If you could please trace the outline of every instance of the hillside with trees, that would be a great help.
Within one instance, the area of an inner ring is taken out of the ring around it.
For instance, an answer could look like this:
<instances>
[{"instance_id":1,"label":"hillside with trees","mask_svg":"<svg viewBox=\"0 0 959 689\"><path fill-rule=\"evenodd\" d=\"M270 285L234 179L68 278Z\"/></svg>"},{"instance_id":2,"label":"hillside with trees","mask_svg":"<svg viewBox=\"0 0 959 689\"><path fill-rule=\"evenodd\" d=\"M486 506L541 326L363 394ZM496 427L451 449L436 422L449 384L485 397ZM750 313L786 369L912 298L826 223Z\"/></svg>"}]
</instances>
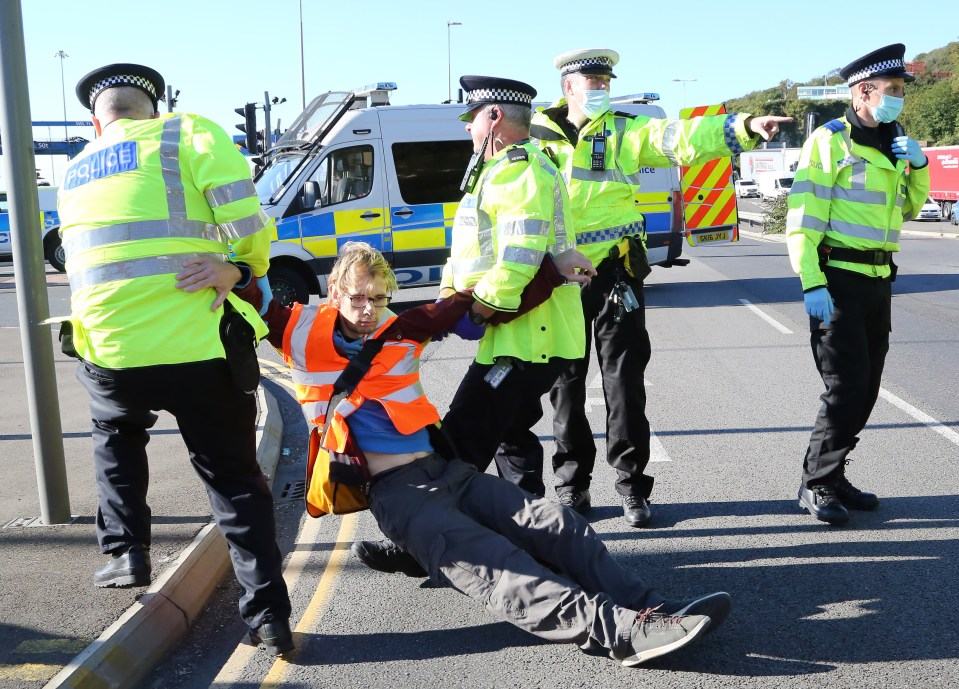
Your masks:
<instances>
[{"instance_id":1,"label":"hillside with trees","mask_svg":"<svg viewBox=\"0 0 959 689\"><path fill-rule=\"evenodd\" d=\"M940 48L916 56L908 62L924 63L924 70L916 74L916 81L906 85L904 110L899 119L910 136L927 146L959 145L959 42L954 42ZM816 112L816 126L844 114L848 106L848 101L818 100L798 100L796 94L796 86L843 84L837 68L824 75L819 75L802 82L784 81L773 87L728 100L726 104L728 112L747 112L757 115L776 114L794 118L794 123L784 126L782 137L790 146L800 146L806 137L805 124L807 112Z\"/></svg>"}]
</instances>

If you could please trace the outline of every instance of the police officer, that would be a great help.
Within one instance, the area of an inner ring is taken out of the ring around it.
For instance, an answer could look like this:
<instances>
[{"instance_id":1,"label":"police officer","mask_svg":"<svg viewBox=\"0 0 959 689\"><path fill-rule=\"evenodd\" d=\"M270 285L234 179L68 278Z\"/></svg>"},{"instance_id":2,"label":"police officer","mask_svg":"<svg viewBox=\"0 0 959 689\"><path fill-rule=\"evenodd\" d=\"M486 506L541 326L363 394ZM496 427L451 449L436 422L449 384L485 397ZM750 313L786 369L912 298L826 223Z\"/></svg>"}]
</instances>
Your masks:
<instances>
[{"instance_id":1,"label":"police officer","mask_svg":"<svg viewBox=\"0 0 959 689\"><path fill-rule=\"evenodd\" d=\"M590 340L594 336L601 371L607 412L607 461L617 472L616 490L623 498L624 519L633 527L645 526L652 517L648 502L654 479L644 473L649 460L649 424L645 414L644 372L650 357L650 341L645 325L642 280L649 271L645 256L644 216L636 210L633 197L639 190L639 168L699 164L712 159L731 156L754 146L759 136L768 141L789 118L729 114L685 120L667 120L612 112L608 96L618 53L608 49L588 49L563 53L553 63L560 70L563 97L551 106L538 109L532 120L531 137L557 164L567 182L579 249L591 260L598 274L581 292L586 331L586 352L560 378L551 392L557 450L553 458L557 494L561 502L583 513L590 508L589 486L597 452L585 409Z\"/></svg>"},{"instance_id":2,"label":"police officer","mask_svg":"<svg viewBox=\"0 0 959 689\"><path fill-rule=\"evenodd\" d=\"M541 399L570 362L582 356L585 348L583 315L576 282L585 283L594 272L587 258L572 250L575 244L567 192L561 175L545 154L529 142L530 107L536 92L530 85L510 79L466 75L459 80L467 96L467 107L462 116L475 148L464 182L465 195L457 209L452 232L451 257L444 268L440 297L471 287L475 301L466 321L453 330L466 339L480 339L477 354L455 394L442 426L455 456L484 471L495 457L499 474L533 495L543 496L543 449L532 428L543 415ZM486 327L487 320L495 314L520 310L523 292L538 271L546 254L578 257L583 274L568 275L570 282L555 288L544 302L507 323ZM353 551L365 564L377 570L422 575L422 567L388 540L354 543Z\"/></svg>"},{"instance_id":3,"label":"police officer","mask_svg":"<svg viewBox=\"0 0 959 689\"><path fill-rule=\"evenodd\" d=\"M210 255L224 262L232 251L248 280L266 275L273 223L260 209L247 164L225 132L211 121L192 114L158 115L157 104L164 91L164 79L152 68L134 64L112 64L90 72L76 86L77 97L91 112L98 137L68 166L58 202L72 298L72 315L63 333L66 350L79 358L78 378L90 396L95 469L99 500L96 522L100 550L112 558L93 575L97 587L147 586L151 579L147 444L158 408L169 411L176 419L194 467L206 487L217 524L229 544L237 578L244 590L239 609L254 638L273 655L292 650L289 597L282 576L282 558L276 543L272 496L255 458L256 381L258 376L253 340L254 326L266 330L255 311L231 294L236 270L225 285L212 270L192 263Z\"/></svg>"},{"instance_id":4,"label":"police officer","mask_svg":"<svg viewBox=\"0 0 959 689\"><path fill-rule=\"evenodd\" d=\"M827 123L815 131L803 147L790 196L787 220L787 240L791 265L799 275L810 320L812 354L826 388L804 460L803 480L799 492L799 505L821 521L839 525L848 521L848 510L874 510L879 504L878 496L855 488L845 476L845 467L876 402L891 329L891 286L896 268L891 256L898 251L902 222L915 216L929 194L928 160L915 140L907 136L896 120L902 109L905 83L914 79L905 69L903 44L893 44L869 53L846 66L840 73L850 87L852 103L845 116Z\"/></svg>"}]
</instances>

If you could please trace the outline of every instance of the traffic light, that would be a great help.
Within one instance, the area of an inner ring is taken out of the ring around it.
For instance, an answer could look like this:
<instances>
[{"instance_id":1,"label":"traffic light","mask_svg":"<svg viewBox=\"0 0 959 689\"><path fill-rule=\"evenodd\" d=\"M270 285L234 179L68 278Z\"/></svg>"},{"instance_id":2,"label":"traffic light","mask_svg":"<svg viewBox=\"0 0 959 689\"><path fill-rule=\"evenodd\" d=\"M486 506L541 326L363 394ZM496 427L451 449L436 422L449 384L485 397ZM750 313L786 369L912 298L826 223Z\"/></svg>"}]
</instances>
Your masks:
<instances>
[{"instance_id":1,"label":"traffic light","mask_svg":"<svg viewBox=\"0 0 959 689\"><path fill-rule=\"evenodd\" d=\"M245 147L250 154L255 156L259 151L256 136L257 131L256 118L256 106L252 103L248 103L242 108L236 108L235 112L244 117L244 123L235 126L246 135Z\"/></svg>"}]
</instances>

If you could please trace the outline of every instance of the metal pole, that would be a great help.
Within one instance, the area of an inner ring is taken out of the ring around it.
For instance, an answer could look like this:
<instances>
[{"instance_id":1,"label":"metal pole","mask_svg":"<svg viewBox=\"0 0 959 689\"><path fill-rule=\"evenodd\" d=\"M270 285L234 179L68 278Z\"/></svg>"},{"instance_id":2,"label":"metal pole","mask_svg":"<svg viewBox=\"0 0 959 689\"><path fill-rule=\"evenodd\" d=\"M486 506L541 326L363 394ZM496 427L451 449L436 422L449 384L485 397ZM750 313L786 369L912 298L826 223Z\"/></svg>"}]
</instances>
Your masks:
<instances>
[{"instance_id":1,"label":"metal pole","mask_svg":"<svg viewBox=\"0 0 959 689\"><path fill-rule=\"evenodd\" d=\"M270 118L271 106L269 92L264 92L264 116L265 124L264 139L263 152L269 151L271 141L271 127Z\"/></svg>"},{"instance_id":2,"label":"metal pole","mask_svg":"<svg viewBox=\"0 0 959 689\"><path fill-rule=\"evenodd\" d=\"M65 85L63 62L64 58L69 57L63 50L59 50L54 56L60 58L61 74L62 97L64 126L64 140L68 140L68 132L66 123L67 119L66 112Z\"/></svg>"},{"instance_id":3,"label":"metal pole","mask_svg":"<svg viewBox=\"0 0 959 689\"><path fill-rule=\"evenodd\" d=\"M463 24L461 22L447 21L448 45L448 103L452 103L451 76L451 26L459 26Z\"/></svg>"},{"instance_id":4,"label":"metal pole","mask_svg":"<svg viewBox=\"0 0 959 689\"><path fill-rule=\"evenodd\" d=\"M301 110L305 110L305 73L303 27L302 4L302 0L299 0L300 37L301 59L301 100L302 98Z\"/></svg>"},{"instance_id":5,"label":"metal pole","mask_svg":"<svg viewBox=\"0 0 959 689\"><path fill-rule=\"evenodd\" d=\"M173 110L173 90L172 85L167 84L166 89L166 96L167 112L172 114Z\"/></svg>"},{"instance_id":6,"label":"metal pole","mask_svg":"<svg viewBox=\"0 0 959 689\"><path fill-rule=\"evenodd\" d=\"M29 411L37 476L42 522L47 525L69 523L71 517L50 328L41 324L49 315L39 220L40 216L35 177L35 157L33 147L21 5L19 0L5 0L0 3L0 130L8 142L3 159L4 171L7 180L16 289Z\"/></svg>"}]
</instances>

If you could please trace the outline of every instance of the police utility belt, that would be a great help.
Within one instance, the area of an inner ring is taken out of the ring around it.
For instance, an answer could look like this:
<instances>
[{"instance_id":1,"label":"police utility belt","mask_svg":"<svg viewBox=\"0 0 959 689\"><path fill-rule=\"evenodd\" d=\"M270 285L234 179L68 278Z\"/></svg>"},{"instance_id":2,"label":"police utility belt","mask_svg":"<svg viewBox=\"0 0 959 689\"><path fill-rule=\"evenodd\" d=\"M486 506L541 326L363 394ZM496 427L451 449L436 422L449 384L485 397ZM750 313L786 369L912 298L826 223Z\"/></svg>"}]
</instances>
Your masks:
<instances>
[{"instance_id":1,"label":"police utility belt","mask_svg":"<svg viewBox=\"0 0 959 689\"><path fill-rule=\"evenodd\" d=\"M861 250L821 244L819 247L819 253L821 261L825 263L829 261L839 261L871 265L891 265L893 252L881 250Z\"/></svg>"}]
</instances>

